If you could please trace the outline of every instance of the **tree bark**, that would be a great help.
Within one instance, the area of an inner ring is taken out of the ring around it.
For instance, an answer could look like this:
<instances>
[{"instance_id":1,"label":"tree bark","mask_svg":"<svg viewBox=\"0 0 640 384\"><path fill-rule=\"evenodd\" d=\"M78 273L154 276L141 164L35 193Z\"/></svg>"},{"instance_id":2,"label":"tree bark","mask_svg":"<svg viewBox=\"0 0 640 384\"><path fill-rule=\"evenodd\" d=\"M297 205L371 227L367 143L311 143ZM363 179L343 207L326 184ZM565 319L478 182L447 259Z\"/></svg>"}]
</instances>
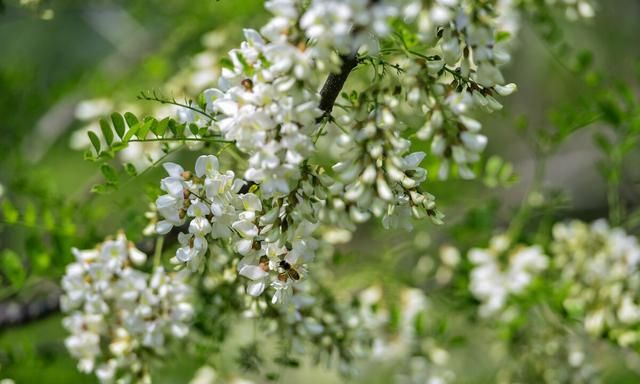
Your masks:
<instances>
[{"instance_id":1,"label":"tree bark","mask_svg":"<svg viewBox=\"0 0 640 384\"><path fill-rule=\"evenodd\" d=\"M358 62L356 52L352 53L352 54L341 56L342 62L340 72L330 74L324 84L320 92L321 98L319 108L324 112L323 117L331 114L334 104L344 85L351 71L357 66Z\"/></svg>"}]
</instances>

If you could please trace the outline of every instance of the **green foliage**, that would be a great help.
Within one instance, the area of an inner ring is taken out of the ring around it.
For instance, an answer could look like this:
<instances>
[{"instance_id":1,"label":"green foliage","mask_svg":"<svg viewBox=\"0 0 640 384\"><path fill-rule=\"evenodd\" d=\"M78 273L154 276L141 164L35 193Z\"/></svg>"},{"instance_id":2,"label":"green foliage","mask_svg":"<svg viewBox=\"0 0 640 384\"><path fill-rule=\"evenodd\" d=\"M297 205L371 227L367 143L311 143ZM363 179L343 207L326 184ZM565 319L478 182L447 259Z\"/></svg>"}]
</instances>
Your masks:
<instances>
[{"instance_id":1,"label":"green foliage","mask_svg":"<svg viewBox=\"0 0 640 384\"><path fill-rule=\"evenodd\" d=\"M114 80L115 74L101 69L98 58L80 62L82 54L98 56L90 48L95 46L101 58L116 51L92 30L76 29L69 35L86 37L75 46L66 47L70 39L56 31L55 40L64 41L67 54L59 56L59 43L55 46L57 62L43 55L32 59L43 66L0 63L1 107L6 127L0 149L3 157L0 181L9 191L0 204L0 264L3 288L20 288L20 294L30 295L30 280L42 277L56 282L70 257L70 246L90 246L110 229L121 225L143 227L146 219L127 210L130 206L142 207L157 194L157 172L148 177L132 163L121 164L117 155L132 143L161 142L166 155L189 157L173 150L187 142L200 142L210 147L225 142L204 128L170 119L155 119L139 114L114 112L99 120L99 129L88 133L91 148L84 156L96 164L78 164L76 155L68 150L67 136L54 141L48 154L35 164L20 161L22 148L36 145L28 135L51 106L70 94L113 95L121 100L130 100L132 92L156 86L199 45L198 36L213 25L255 17L254 3L214 2L195 7L189 2L179 1L156 7L134 2L121 5L145 26L166 25L169 32L150 28L152 35L162 36L161 44L135 67L143 69ZM542 1L533 1L531 6L540 8L534 18L554 53L579 83L564 81L561 86L574 89L573 97L565 96L542 124L536 119L526 129L526 142L535 141L535 155L543 161L557 151L578 132L596 127L593 140L603 155L602 168L616 221L637 232L640 226L640 210L633 198L633 172L638 152L640 123L636 86L625 81L622 85L612 84L611 76L627 76L622 68L601 66L602 53L573 47L564 41L564 35L553 14L545 12ZM452 358L465 368L459 382L492 382L496 368L488 364L486 341L501 333L516 346L528 347L527 326L545 320L522 313L505 329L486 329L471 312L476 304L468 301L468 282L463 279L453 281L453 291L433 285L433 277L381 256L390 244L396 245L413 234L396 234L379 247L368 228L356 234L355 246L338 245L341 263L328 279L338 288L346 289L382 281L389 286L410 280L434 297L434 306L414 319L415 339L425 345L434 337L446 347L465 346L465 352ZM463 249L486 244L491 234L506 227L515 211L503 204L504 191L495 188L513 186L518 180L510 154L501 150L500 135L513 127L497 124L495 137L497 155L489 156L478 168L481 181L491 190L470 182L437 183L443 200L452 199L450 223L440 231L418 225L414 233L430 232L432 244L427 251L408 245L412 256L434 259L433 250L443 241L453 241ZM194 346L180 347L177 359L158 358L155 376L163 382L185 382L202 361L226 366L213 356L235 356L252 371L276 358L277 372L264 373L268 380L292 380L285 368L306 367L305 362L286 353L285 345L277 354L252 342L239 347L237 352L214 350L206 343L227 338L234 323L230 315L245 303L238 302L216 307L200 314L196 324L200 353L193 353ZM0 336L0 377L12 377L19 383L47 378L47 382L82 382L94 379L77 372L61 341L63 333L57 316L34 324L11 329ZM578 215L599 215L602 211L582 213L558 192L541 187L537 194L542 200L525 213L523 236L544 245L554 221ZM202 98L182 102L153 93L142 93L139 98L190 109L203 118L216 118L205 113ZM619 363L624 360L622 355L608 352L603 359L613 360L606 382L636 382L637 378ZM517 305L533 307L544 299L560 309L562 293L540 290ZM395 38L408 50L421 46L414 32L395 26ZM377 78L395 69L381 57L366 57ZM31 38L52 29L17 33L8 28L2 30L3 36L23 35L19 42L27 52ZM361 92L342 93L343 102L359 104ZM368 374L380 383L392 380L373 366ZM400 320L397 308L391 308L390 328L398 328ZM215 289L234 296L235 286L222 284ZM86 194L93 183L92 191L111 194L108 198ZM502 31L495 36L496 42L507 40L511 35ZM515 360L526 353L515 349L509 360ZM539 93L527 108L534 112ZM469 266L466 258L460 267L465 274ZM11 56L11 41L2 53ZM10 15L17 8L9 2L7 6ZM36 48L45 52L47 44L38 43ZM221 66L234 66L225 57ZM536 90L523 90L530 99ZM420 345L415 354L426 354ZM399 251L388 252L401 259ZM340 276L347 270L349 277Z\"/></svg>"},{"instance_id":2,"label":"green foliage","mask_svg":"<svg viewBox=\"0 0 640 384\"><path fill-rule=\"evenodd\" d=\"M514 172L513 165L494 155L488 158L486 161L483 174L483 183L490 188L495 188L499 186L504 187L509 187L516 183L518 179Z\"/></svg>"},{"instance_id":3,"label":"green foliage","mask_svg":"<svg viewBox=\"0 0 640 384\"><path fill-rule=\"evenodd\" d=\"M125 120L121 114L115 112L111 114L111 120L114 128L119 138L123 138L125 134ZM134 124L138 123L137 122L137 119L136 119ZM101 125L102 127L102 123L101 121ZM135 120L135 115L134 118Z\"/></svg>"},{"instance_id":4,"label":"green foliage","mask_svg":"<svg viewBox=\"0 0 640 384\"><path fill-rule=\"evenodd\" d=\"M2 202L2 208L3 218L5 222L9 224L13 224L17 222L19 217L19 213L15 207L13 205L10 200L6 199Z\"/></svg>"},{"instance_id":5,"label":"green foliage","mask_svg":"<svg viewBox=\"0 0 640 384\"><path fill-rule=\"evenodd\" d=\"M173 149L168 144L183 144L187 142L202 142L206 144L229 143L218 135L210 133L207 128L203 128L191 123L181 123L174 119L168 117L160 120L150 116L140 119L131 112L125 112L124 116L114 112L111 116L111 123L105 119L100 119L100 128L106 145L102 147L100 138L92 131L87 132L96 154L89 152L85 152L85 160L100 163L100 171L104 178L105 182L93 186L91 191L100 194L105 194L117 191L123 176L136 177L139 172L133 164L127 163L120 165L113 164L117 154L125 149L132 143L158 142L163 143L162 150L165 154L169 154ZM148 100L160 101L161 99L154 92L154 98ZM165 103L174 103L169 100Z\"/></svg>"},{"instance_id":6,"label":"green foliage","mask_svg":"<svg viewBox=\"0 0 640 384\"><path fill-rule=\"evenodd\" d=\"M26 273L21 259L17 253L9 249L5 249L0 255L0 266L2 269L2 274L14 288L20 288L23 284L26 278Z\"/></svg>"}]
</instances>

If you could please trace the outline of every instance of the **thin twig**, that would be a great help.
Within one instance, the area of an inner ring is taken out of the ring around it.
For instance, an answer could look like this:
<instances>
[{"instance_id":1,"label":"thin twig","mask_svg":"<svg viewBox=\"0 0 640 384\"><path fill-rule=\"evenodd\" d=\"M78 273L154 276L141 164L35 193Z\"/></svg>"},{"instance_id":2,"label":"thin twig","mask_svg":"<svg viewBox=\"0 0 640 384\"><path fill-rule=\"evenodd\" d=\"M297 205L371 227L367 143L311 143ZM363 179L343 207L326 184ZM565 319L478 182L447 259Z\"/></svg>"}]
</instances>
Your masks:
<instances>
[{"instance_id":1,"label":"thin twig","mask_svg":"<svg viewBox=\"0 0 640 384\"><path fill-rule=\"evenodd\" d=\"M199 138L195 137L171 137L169 138L161 138L139 139L132 139L127 142L179 142L186 141L207 142L231 143L235 141L222 139L203 137Z\"/></svg>"}]
</instances>

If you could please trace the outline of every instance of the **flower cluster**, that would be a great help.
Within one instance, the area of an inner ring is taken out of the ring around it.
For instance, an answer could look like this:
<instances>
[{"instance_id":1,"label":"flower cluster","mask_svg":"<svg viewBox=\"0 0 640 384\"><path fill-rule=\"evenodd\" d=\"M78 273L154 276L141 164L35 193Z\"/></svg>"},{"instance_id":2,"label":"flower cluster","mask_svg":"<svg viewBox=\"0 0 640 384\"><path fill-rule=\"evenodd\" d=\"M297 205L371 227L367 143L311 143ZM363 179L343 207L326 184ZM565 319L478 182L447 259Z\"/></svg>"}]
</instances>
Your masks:
<instances>
[{"instance_id":1,"label":"flower cluster","mask_svg":"<svg viewBox=\"0 0 640 384\"><path fill-rule=\"evenodd\" d=\"M150 274L135 268L145 262L147 256L133 246L121 233L114 239L108 239L94 249L86 250L73 249L76 261L68 266L62 281L64 295L61 299L61 307L67 315L63 321L64 326L71 334L64 343L72 355L79 360L78 369L83 372L95 372L102 383L113 382L116 377L124 380L145 382L149 380L143 357L149 351L159 354L163 353L169 337L183 338L189 331L188 324L194 312L190 301L190 289L180 276L166 273L161 267L156 267Z\"/></svg>"},{"instance_id":2,"label":"flower cluster","mask_svg":"<svg viewBox=\"0 0 640 384\"><path fill-rule=\"evenodd\" d=\"M279 332L291 338L291 351L303 353L305 340L330 357L338 355L345 371L351 370L352 355L371 347L380 355L399 351L408 356L410 373L396 377L403 382L425 381L436 383L455 380L447 367L448 353L424 334L423 316L428 303L422 291L403 290L398 305L384 307L380 288L369 288L348 305L340 304L307 268L325 244L318 235L332 231L343 236L371 217L380 218L385 227L411 228L411 218L442 222L443 215L436 209L435 198L423 189L428 173L422 166L426 153L412 150L412 138L427 141L428 153L440 161L438 176L443 179L452 172L465 179L474 178L473 168L487 144L477 113L498 111L503 107L495 97L510 95L517 87L505 82L500 68L509 61L509 39L518 28L512 1L435 0L431 1L311 0L267 0L264 6L274 15L261 30L245 29L242 44L229 52L216 87L203 91L200 115L192 108L180 108L178 120L186 123L196 142L203 131L232 143L247 159L246 169L222 170L217 155L199 156L192 172L175 163L164 163L168 175L159 183L163 194L157 198L151 218L155 232L161 236L176 230L179 245L172 262L199 274L199 287L208 293L209 314L216 315L229 311L266 320L265 333ZM66 344L85 372L95 371L103 382L119 377L147 380L143 354L163 352L166 336L185 337L193 309L189 301L189 290L181 278L156 267L151 274L133 268L147 259L121 235L90 251L74 251L77 261L69 266L63 282L65 325L72 333ZM547 269L549 261L539 246L512 246L507 236L496 236L487 249L472 248L467 257L473 265L469 290L481 302L480 315L489 317L502 311L512 299L525 293L538 274ZM591 273L590 259L575 264L580 272L563 271L563 282L574 284L565 303L569 309L592 310L600 300L620 300L616 320L634 325L640 320L640 309L630 292L636 283L625 280L609 293L587 292L576 277ZM461 256L456 249L449 247L443 249L436 279L441 286L451 282ZM633 247L610 247L623 256L606 266L615 272L601 279L615 279L619 270L636 271L637 251L632 263L627 256ZM618 332L610 314L587 316L588 328ZM360 84L334 102L354 66L366 69L358 73ZM571 254L574 237L557 235L553 252ZM210 83L213 77L203 71L196 81L198 89ZM332 147L334 158L325 159L321 144ZM386 326L397 319L397 333L388 336ZM362 85L362 79L373 72L375 82ZM583 0L575 5L580 13L588 13ZM165 138L185 142L175 131ZM618 340L636 341L625 331ZM327 103L325 87L335 94ZM271 293L270 301L262 298L263 292Z\"/></svg>"},{"instance_id":3,"label":"flower cluster","mask_svg":"<svg viewBox=\"0 0 640 384\"><path fill-rule=\"evenodd\" d=\"M521 5L526 11L535 12L541 9L546 10L546 7L553 6L563 11L566 18L573 21L580 19L589 19L595 16L594 3L592 0L545 0L544 2L540 2L529 0L524 0Z\"/></svg>"},{"instance_id":4,"label":"flower cluster","mask_svg":"<svg viewBox=\"0 0 640 384\"><path fill-rule=\"evenodd\" d=\"M428 6L412 1L405 9L406 19L412 22L422 43L409 49L409 55L399 63L406 73L401 79L401 83L406 92L406 97L413 109L421 109L425 117L417 133L417 139L429 141L432 154L440 158L439 178L447 179L453 164L461 178L469 179L475 176L470 166L478 160L487 143L487 138L480 133L481 125L473 116L479 111L492 112L503 108L494 96L507 96L516 90L515 84L506 84L499 68L510 61L509 47L510 31L517 31L517 19L509 6L503 6L499 14L492 6L471 1L437 1Z\"/></svg>"},{"instance_id":5,"label":"flower cluster","mask_svg":"<svg viewBox=\"0 0 640 384\"><path fill-rule=\"evenodd\" d=\"M177 164L167 162L164 166L170 176L161 181L161 189L167 193L158 198L156 202L157 210L163 219L155 225L159 234L166 234L175 226L188 225L188 232L178 234L180 245L173 263L188 263L193 271L200 269L210 242L228 245L243 257L238 264L238 273L250 280L247 291L251 296L259 296L269 285L275 289L273 302L284 301L292 292L292 285L306 275L306 264L314 258L318 241L313 237L322 203L318 194L320 182L311 171L303 176L298 187L285 196L263 201L255 194L244 180L237 179L232 171L220 172L218 157L208 155L197 158L194 173L187 171Z\"/></svg>"},{"instance_id":6,"label":"flower cluster","mask_svg":"<svg viewBox=\"0 0 640 384\"><path fill-rule=\"evenodd\" d=\"M511 246L509 238L505 235L500 235L492 238L488 249L474 248L469 251L468 258L474 265L470 275L469 288L474 297L481 302L480 315L485 317L497 314L505 307L509 298L524 293L537 275L548 267L549 261L539 246Z\"/></svg>"},{"instance_id":7,"label":"flower cluster","mask_svg":"<svg viewBox=\"0 0 640 384\"><path fill-rule=\"evenodd\" d=\"M209 109L220 117L213 125L229 140L234 140L240 150L250 155L249 166L244 175L246 179L260 184L265 196L288 194L300 177L300 165L315 150L312 136L317 133L319 119L323 111L319 109L320 96L317 92L322 78L331 71L339 71L340 55L351 54L373 37L373 32L385 36L389 31L388 17L393 16L394 7L370 3L365 0L339 1L312 1L304 11L300 0L275 0L266 2L266 8L275 15L260 31L245 29L245 40L239 48L229 51L230 65L223 69L218 88L205 91Z\"/></svg>"},{"instance_id":8,"label":"flower cluster","mask_svg":"<svg viewBox=\"0 0 640 384\"><path fill-rule=\"evenodd\" d=\"M409 153L411 142L400 136L399 124L393 111L400 103L400 99L388 95L379 105L379 110L369 114L367 105L360 106L357 114L342 116L341 121L351 126L349 133L341 136L340 143L343 148L342 160L333 166L339 180L344 186L343 198L349 206L350 217L356 222L362 222L367 220L371 214L377 217L382 217L382 222L385 227L403 225L410 230L411 226L410 216L418 218L430 217L439 224L444 216L436 209L435 199L431 194L421 191L420 185L426 180L426 170L419 166L426 155L422 152Z\"/></svg>"},{"instance_id":9,"label":"flower cluster","mask_svg":"<svg viewBox=\"0 0 640 384\"><path fill-rule=\"evenodd\" d=\"M605 220L597 220L590 225L580 221L556 224L553 229L553 240L551 247L554 257L554 264L560 275L560 282L567 292L564 302L565 309L574 316L584 319L584 326L590 334L598 336L606 333L623 346L639 343L640 337L637 328L640 323L640 298L638 294L640 287L640 247L636 237L629 235L621 228L610 228Z\"/></svg>"},{"instance_id":10,"label":"flower cluster","mask_svg":"<svg viewBox=\"0 0 640 384\"><path fill-rule=\"evenodd\" d=\"M505 362L500 368L496 382L502 384L521 382L595 384L602 382L601 361L592 341L579 331L565 326L559 327L549 324L548 313L543 316L537 316L534 312L532 320L519 330L518 337L509 348L503 351Z\"/></svg>"},{"instance_id":11,"label":"flower cluster","mask_svg":"<svg viewBox=\"0 0 640 384\"><path fill-rule=\"evenodd\" d=\"M397 362L393 370L396 382L409 384L418 383L434 383L443 384L455 381L455 374L451 369L449 352L443 348L440 341L435 339L427 328L427 320L430 316L430 302L424 292L416 288L404 287L400 290L397 302L390 303L384 300L382 286L371 286L358 295L360 326L373 336L372 357L382 362L392 360ZM392 315L397 324L392 332L387 328Z\"/></svg>"},{"instance_id":12,"label":"flower cluster","mask_svg":"<svg viewBox=\"0 0 640 384\"><path fill-rule=\"evenodd\" d=\"M344 1L328 0L313 0L300 19L300 26L306 37L310 40L313 51L313 56L319 68L331 68L336 69L340 63L339 55L350 55L357 51L371 53L378 52L378 39L387 36L391 31L389 20L398 15L398 7L385 1L353 0Z\"/></svg>"},{"instance_id":13,"label":"flower cluster","mask_svg":"<svg viewBox=\"0 0 640 384\"><path fill-rule=\"evenodd\" d=\"M233 68L224 68L218 89L205 90L210 109L219 116L214 126L229 140L234 140L240 150L250 155L249 166L244 175L247 179L260 184L264 193L274 195L288 193L300 176L299 165L311 154L313 145L311 138L316 120L321 113L318 107L319 100L313 82L312 62L308 52L289 42L284 34L281 38L273 35L274 41L268 41L256 30L245 30L246 41L240 47L229 52Z\"/></svg>"}]
</instances>

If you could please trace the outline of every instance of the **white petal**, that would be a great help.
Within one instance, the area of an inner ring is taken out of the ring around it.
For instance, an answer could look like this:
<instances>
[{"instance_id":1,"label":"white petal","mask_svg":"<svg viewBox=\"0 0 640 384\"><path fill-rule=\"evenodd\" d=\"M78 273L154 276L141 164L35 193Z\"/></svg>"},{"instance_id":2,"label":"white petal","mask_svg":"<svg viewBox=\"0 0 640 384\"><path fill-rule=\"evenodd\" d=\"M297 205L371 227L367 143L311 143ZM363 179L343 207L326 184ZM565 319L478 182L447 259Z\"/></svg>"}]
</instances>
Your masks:
<instances>
[{"instance_id":1,"label":"white petal","mask_svg":"<svg viewBox=\"0 0 640 384\"><path fill-rule=\"evenodd\" d=\"M258 196L252 193L248 193L239 197L242 200L243 204L245 210L250 211L260 211L262 210L262 206L261 201L258 197Z\"/></svg>"},{"instance_id":2,"label":"white petal","mask_svg":"<svg viewBox=\"0 0 640 384\"><path fill-rule=\"evenodd\" d=\"M239 274L248 278L252 280L255 280L262 279L268 275L268 273L263 270L260 266L254 265L245 265L240 269Z\"/></svg>"},{"instance_id":3,"label":"white petal","mask_svg":"<svg viewBox=\"0 0 640 384\"><path fill-rule=\"evenodd\" d=\"M163 235L169 233L173 227L174 226L170 223L164 220L160 221L156 224L156 232L159 234Z\"/></svg>"},{"instance_id":4,"label":"white petal","mask_svg":"<svg viewBox=\"0 0 640 384\"><path fill-rule=\"evenodd\" d=\"M170 176L175 177L180 177L184 170L181 166L175 163L168 162L163 164L164 169L165 169Z\"/></svg>"},{"instance_id":5,"label":"white petal","mask_svg":"<svg viewBox=\"0 0 640 384\"><path fill-rule=\"evenodd\" d=\"M219 167L219 162L217 157L213 155L209 155L205 156L201 156L197 159L195 167L196 176L201 177L206 174L207 175L212 175L216 171L218 171Z\"/></svg>"},{"instance_id":6,"label":"white petal","mask_svg":"<svg viewBox=\"0 0 640 384\"><path fill-rule=\"evenodd\" d=\"M252 296L256 297L260 295L264 290L266 286L266 284L264 280L259 280L261 281L254 281L250 282L247 286L247 293Z\"/></svg>"}]
</instances>

